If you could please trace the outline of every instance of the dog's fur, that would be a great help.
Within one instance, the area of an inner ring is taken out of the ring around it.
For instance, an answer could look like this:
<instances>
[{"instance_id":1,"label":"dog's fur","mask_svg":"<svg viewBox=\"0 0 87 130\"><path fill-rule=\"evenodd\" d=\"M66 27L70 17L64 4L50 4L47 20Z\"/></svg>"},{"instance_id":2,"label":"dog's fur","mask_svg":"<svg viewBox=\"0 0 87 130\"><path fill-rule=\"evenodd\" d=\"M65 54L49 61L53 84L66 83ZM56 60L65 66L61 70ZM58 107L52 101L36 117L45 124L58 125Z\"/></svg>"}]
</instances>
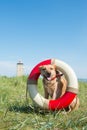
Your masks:
<instances>
[{"instance_id":1,"label":"dog's fur","mask_svg":"<svg viewBox=\"0 0 87 130\"><path fill-rule=\"evenodd\" d=\"M67 86L67 82L64 76L62 76L61 72L58 70L57 69L56 65L42 65L44 66L40 66L40 72L43 78L43 82L45 97L47 100L49 97L49 96L53 99L55 100L56 99L60 97L66 92ZM70 111L74 109L78 109L79 103L79 98L76 96L70 105L66 108L65 109L66 111Z\"/></svg>"}]
</instances>

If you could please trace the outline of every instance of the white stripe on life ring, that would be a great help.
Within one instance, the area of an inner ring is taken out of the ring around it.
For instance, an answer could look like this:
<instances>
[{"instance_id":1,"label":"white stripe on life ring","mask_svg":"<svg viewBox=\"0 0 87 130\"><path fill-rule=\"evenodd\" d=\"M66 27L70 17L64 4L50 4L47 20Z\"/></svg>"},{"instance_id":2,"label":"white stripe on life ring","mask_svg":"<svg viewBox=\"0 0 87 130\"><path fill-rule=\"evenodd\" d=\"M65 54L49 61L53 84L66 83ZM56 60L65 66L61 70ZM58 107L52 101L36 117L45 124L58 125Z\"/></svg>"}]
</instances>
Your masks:
<instances>
[{"instance_id":1,"label":"white stripe on life ring","mask_svg":"<svg viewBox=\"0 0 87 130\"><path fill-rule=\"evenodd\" d=\"M52 59L51 63L53 64L57 64L56 65L61 72L64 73L65 76L68 82L68 87L67 91L71 91L72 92L73 90L74 93L78 93L78 83L76 75L72 68L67 64L64 62L56 59Z\"/></svg>"}]
</instances>

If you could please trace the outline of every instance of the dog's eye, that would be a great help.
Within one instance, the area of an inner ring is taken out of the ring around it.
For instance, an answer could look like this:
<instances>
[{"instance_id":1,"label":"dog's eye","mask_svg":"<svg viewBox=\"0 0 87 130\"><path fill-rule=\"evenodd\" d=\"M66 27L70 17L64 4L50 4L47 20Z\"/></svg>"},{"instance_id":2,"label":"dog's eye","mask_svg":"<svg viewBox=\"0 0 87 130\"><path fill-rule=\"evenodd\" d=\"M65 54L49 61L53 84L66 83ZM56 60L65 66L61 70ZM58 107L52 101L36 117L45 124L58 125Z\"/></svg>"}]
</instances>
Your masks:
<instances>
[{"instance_id":1,"label":"dog's eye","mask_svg":"<svg viewBox=\"0 0 87 130\"><path fill-rule=\"evenodd\" d=\"M45 68L41 69L44 71L47 69Z\"/></svg>"},{"instance_id":2,"label":"dog's eye","mask_svg":"<svg viewBox=\"0 0 87 130\"><path fill-rule=\"evenodd\" d=\"M51 70L53 70L52 66L50 69Z\"/></svg>"}]
</instances>

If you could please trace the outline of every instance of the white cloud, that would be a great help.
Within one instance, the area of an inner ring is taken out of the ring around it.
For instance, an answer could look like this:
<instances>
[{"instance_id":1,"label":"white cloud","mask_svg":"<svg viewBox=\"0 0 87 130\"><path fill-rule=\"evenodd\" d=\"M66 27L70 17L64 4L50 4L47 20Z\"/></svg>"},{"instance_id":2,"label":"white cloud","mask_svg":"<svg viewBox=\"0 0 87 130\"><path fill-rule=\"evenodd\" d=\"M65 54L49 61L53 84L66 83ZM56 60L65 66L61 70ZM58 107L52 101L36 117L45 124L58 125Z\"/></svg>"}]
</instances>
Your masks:
<instances>
[{"instance_id":1,"label":"white cloud","mask_svg":"<svg viewBox=\"0 0 87 130\"><path fill-rule=\"evenodd\" d=\"M17 71L16 73L17 69L17 63L16 62L6 61L0 61L0 75L3 76L3 75L6 76L16 76L16 75ZM29 74L32 69L32 66L24 65L24 74Z\"/></svg>"},{"instance_id":2,"label":"white cloud","mask_svg":"<svg viewBox=\"0 0 87 130\"><path fill-rule=\"evenodd\" d=\"M13 76L17 75L16 74L16 63L8 61L0 61L0 75Z\"/></svg>"},{"instance_id":3,"label":"white cloud","mask_svg":"<svg viewBox=\"0 0 87 130\"><path fill-rule=\"evenodd\" d=\"M26 74L30 75L28 74L32 71L33 67L28 65L24 65L24 70L25 74Z\"/></svg>"},{"instance_id":4,"label":"white cloud","mask_svg":"<svg viewBox=\"0 0 87 130\"><path fill-rule=\"evenodd\" d=\"M76 73L78 78L86 78L87 80L87 70L84 66L84 68L77 67L79 68L76 68Z\"/></svg>"}]
</instances>

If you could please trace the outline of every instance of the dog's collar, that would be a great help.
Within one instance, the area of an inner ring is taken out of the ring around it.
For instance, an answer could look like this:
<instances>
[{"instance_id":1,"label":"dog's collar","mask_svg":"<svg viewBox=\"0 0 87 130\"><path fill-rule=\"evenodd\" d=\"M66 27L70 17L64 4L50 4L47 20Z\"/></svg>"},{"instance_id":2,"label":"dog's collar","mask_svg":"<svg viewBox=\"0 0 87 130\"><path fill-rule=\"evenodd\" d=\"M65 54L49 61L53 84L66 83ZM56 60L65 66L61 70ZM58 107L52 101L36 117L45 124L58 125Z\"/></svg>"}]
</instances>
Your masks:
<instances>
[{"instance_id":1,"label":"dog's collar","mask_svg":"<svg viewBox=\"0 0 87 130\"><path fill-rule=\"evenodd\" d=\"M47 79L45 80L51 81L55 79L56 78L60 78L60 77L64 75L62 74L57 74L57 75L50 79L51 78L44 77Z\"/></svg>"},{"instance_id":2,"label":"dog's collar","mask_svg":"<svg viewBox=\"0 0 87 130\"><path fill-rule=\"evenodd\" d=\"M54 80L56 78L60 78L60 77L64 75L62 74L57 74L56 76L51 79L52 80Z\"/></svg>"}]
</instances>

